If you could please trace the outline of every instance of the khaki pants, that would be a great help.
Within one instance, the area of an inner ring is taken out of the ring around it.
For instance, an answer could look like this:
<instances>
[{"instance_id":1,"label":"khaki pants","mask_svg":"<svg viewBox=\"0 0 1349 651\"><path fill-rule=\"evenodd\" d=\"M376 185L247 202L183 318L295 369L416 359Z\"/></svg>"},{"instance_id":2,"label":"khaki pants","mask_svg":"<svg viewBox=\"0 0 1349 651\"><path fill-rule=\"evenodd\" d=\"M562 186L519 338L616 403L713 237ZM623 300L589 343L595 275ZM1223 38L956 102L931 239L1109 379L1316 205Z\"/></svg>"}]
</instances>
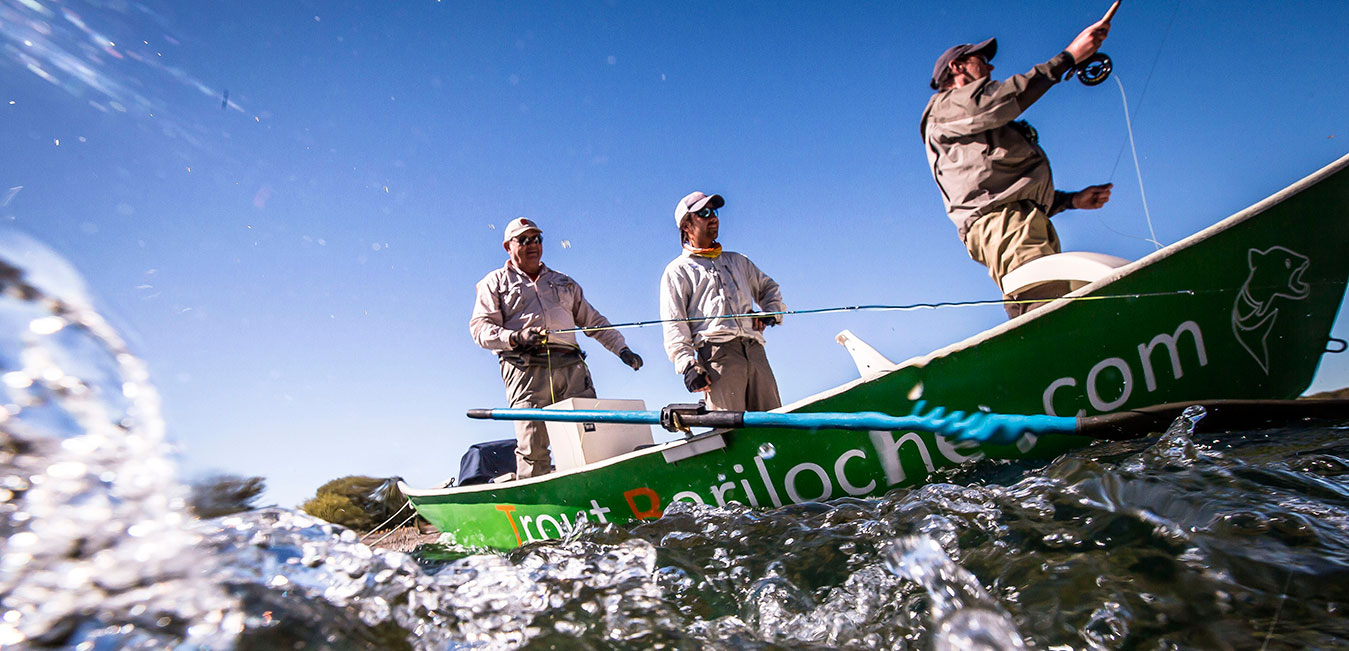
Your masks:
<instances>
[{"instance_id":1,"label":"khaki pants","mask_svg":"<svg viewBox=\"0 0 1349 651\"><path fill-rule=\"evenodd\" d=\"M574 397L595 398L596 394L587 366L578 355L553 355L551 366L547 364L548 358L540 356L525 363L500 359L501 370L509 403L512 408L541 408L555 402ZM546 424L538 421L516 421L516 475L521 478L538 476L549 473L552 468Z\"/></svg>"},{"instance_id":2,"label":"khaki pants","mask_svg":"<svg viewBox=\"0 0 1349 651\"><path fill-rule=\"evenodd\" d=\"M1048 215L1032 202L1024 201L1009 204L994 212L988 213L970 225L964 241L971 258L987 267L993 280L1002 288L1002 279L1007 273L1032 260L1061 252L1059 239ZM1065 295L1071 290L1067 281L1056 281L1035 286L1013 295L1003 295L1004 300L1053 299ZM1043 301L1023 304L1005 304L1004 308L1010 319L1046 304Z\"/></svg>"},{"instance_id":3,"label":"khaki pants","mask_svg":"<svg viewBox=\"0 0 1349 651\"><path fill-rule=\"evenodd\" d=\"M710 386L706 398L708 410L765 411L781 406L777 385L762 344L752 339L738 338L729 342L719 343L706 343L698 349L698 357L709 373Z\"/></svg>"}]
</instances>

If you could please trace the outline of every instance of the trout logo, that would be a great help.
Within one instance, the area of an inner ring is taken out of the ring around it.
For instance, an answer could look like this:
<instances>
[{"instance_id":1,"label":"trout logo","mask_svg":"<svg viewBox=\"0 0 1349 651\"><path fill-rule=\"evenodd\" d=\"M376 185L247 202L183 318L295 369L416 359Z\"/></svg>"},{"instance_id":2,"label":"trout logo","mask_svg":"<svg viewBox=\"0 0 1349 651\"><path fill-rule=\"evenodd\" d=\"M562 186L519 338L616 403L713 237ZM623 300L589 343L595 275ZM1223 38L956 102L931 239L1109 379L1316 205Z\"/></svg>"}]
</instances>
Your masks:
<instances>
[{"instance_id":1,"label":"trout logo","mask_svg":"<svg viewBox=\"0 0 1349 651\"><path fill-rule=\"evenodd\" d=\"M1310 294L1310 287L1300 278L1310 264L1307 257L1279 245L1263 251L1251 249L1247 253L1250 273L1235 302L1232 317L1233 332L1237 340L1252 356L1267 375L1269 370L1268 338L1279 315L1278 299L1303 300Z\"/></svg>"}]
</instances>

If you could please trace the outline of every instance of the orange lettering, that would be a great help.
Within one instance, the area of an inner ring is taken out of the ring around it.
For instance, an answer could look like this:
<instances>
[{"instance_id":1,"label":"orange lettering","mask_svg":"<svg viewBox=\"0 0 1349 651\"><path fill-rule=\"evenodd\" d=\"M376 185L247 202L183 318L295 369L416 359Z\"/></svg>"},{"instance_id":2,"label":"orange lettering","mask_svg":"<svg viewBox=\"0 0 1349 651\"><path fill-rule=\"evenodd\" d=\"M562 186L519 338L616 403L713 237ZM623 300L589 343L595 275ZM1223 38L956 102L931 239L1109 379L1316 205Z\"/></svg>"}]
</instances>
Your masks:
<instances>
[{"instance_id":1,"label":"orange lettering","mask_svg":"<svg viewBox=\"0 0 1349 651\"><path fill-rule=\"evenodd\" d=\"M643 487L626 491L624 495L635 517L639 519L658 518L662 516L663 511L660 507L660 497L655 491L647 487ZM648 501L648 508L640 511L634 500L635 496L644 496Z\"/></svg>"},{"instance_id":2,"label":"orange lettering","mask_svg":"<svg viewBox=\"0 0 1349 651\"><path fill-rule=\"evenodd\" d=\"M511 514L516 508L512 505L500 504L495 507L496 509L505 513L511 526L517 540L517 545L522 545L523 543L517 526Z\"/></svg>"}]
</instances>

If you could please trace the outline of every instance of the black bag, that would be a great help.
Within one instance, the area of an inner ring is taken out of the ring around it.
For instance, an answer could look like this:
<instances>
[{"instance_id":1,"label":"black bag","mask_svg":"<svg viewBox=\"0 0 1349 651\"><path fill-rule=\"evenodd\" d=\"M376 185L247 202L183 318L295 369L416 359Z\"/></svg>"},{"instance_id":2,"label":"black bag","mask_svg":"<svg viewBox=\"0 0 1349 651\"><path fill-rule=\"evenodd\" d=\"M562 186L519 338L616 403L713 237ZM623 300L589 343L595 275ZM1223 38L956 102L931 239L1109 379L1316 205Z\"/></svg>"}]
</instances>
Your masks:
<instances>
[{"instance_id":1,"label":"black bag","mask_svg":"<svg viewBox=\"0 0 1349 651\"><path fill-rule=\"evenodd\" d=\"M515 447L516 439L502 440L472 444L461 460L458 485L463 486L489 483L493 478L516 471Z\"/></svg>"}]
</instances>

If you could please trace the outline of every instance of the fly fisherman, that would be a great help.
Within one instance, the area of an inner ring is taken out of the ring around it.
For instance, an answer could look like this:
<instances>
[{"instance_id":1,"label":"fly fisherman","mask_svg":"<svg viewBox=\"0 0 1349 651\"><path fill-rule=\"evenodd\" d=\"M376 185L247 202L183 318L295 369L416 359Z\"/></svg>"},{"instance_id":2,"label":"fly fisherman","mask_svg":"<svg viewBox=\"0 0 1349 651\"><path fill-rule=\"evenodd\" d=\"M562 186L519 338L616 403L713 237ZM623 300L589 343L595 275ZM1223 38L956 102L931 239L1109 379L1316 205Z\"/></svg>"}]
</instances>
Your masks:
<instances>
[{"instance_id":1,"label":"fly fisherman","mask_svg":"<svg viewBox=\"0 0 1349 651\"><path fill-rule=\"evenodd\" d=\"M476 286L476 300L469 324L473 340L480 346L497 353L511 408L539 408L568 398L597 396L574 333L553 331L579 327L604 328L611 323L584 299L581 287L571 278L542 264L542 234L535 221L519 217L507 224L503 246L510 256L504 266L486 275ZM544 422L516 421L516 476L520 478L539 476L551 471L548 433ZM622 335L613 328L586 332L636 371L642 366L642 358L628 348Z\"/></svg>"},{"instance_id":2,"label":"fly fisherman","mask_svg":"<svg viewBox=\"0 0 1349 651\"><path fill-rule=\"evenodd\" d=\"M1064 51L1027 72L999 82L991 79L997 44L993 37L979 44L961 44L948 49L937 59L929 86L936 90L922 115L921 128L931 169L942 195L945 207L972 259L986 266L1001 290L1003 275L1034 259L1062 251L1050 217L1066 209L1099 209L1109 200L1112 184L1094 185L1073 193L1055 190L1049 163L1032 126L1016 119L1076 65L1094 54L1109 33L1109 15L1079 34ZM1054 299L1070 291L1066 280L1031 288L1014 296L1004 295L1005 300ZM1011 319L1044 303L1004 304Z\"/></svg>"},{"instance_id":3,"label":"fly fisherman","mask_svg":"<svg viewBox=\"0 0 1349 651\"><path fill-rule=\"evenodd\" d=\"M718 209L725 205L722 196L693 192L679 201L673 213L685 251L665 267L660 286L660 311L666 352L690 392L705 391L708 409L765 411L781 406L777 385L764 350L764 328L780 323L780 317L769 315L734 318L724 316L755 312L756 302L763 312L785 312L778 284L742 254L723 250L717 240L719 229Z\"/></svg>"}]
</instances>

